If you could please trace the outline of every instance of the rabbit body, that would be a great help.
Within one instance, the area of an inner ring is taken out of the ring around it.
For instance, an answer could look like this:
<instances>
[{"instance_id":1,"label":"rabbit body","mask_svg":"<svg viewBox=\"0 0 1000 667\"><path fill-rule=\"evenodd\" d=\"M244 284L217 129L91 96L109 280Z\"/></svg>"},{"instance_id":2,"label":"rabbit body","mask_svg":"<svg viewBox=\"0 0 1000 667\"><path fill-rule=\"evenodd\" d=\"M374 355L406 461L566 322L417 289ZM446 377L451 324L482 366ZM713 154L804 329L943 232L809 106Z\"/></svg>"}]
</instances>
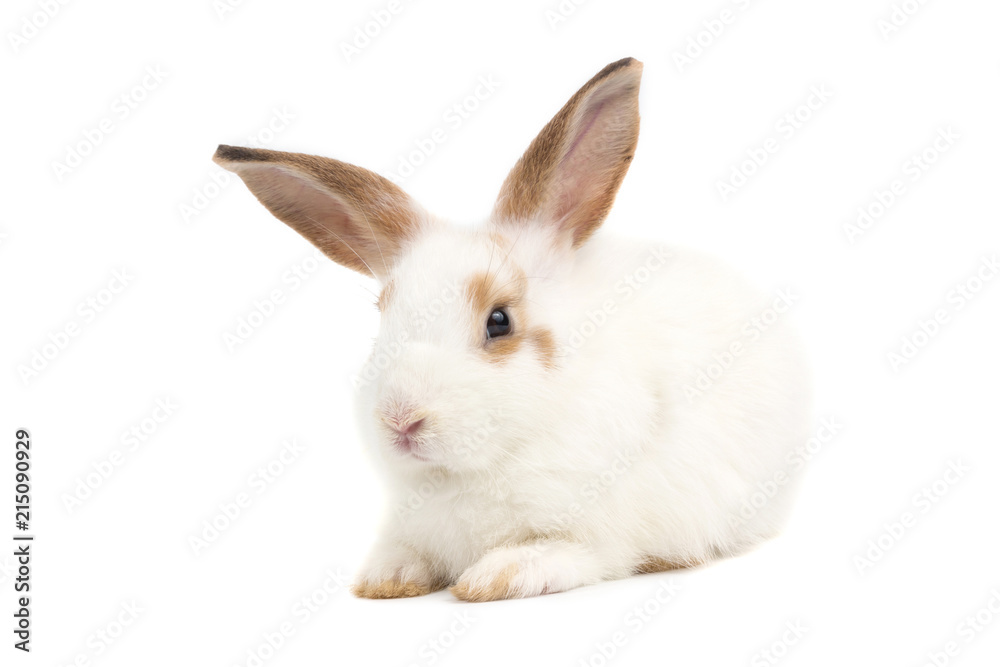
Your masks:
<instances>
[{"instance_id":1,"label":"rabbit body","mask_svg":"<svg viewBox=\"0 0 1000 667\"><path fill-rule=\"evenodd\" d=\"M357 375L359 424L369 450L386 477L390 498L382 533L353 589L362 598L418 596L447 586L461 600L480 601L551 593L632 574L688 566L740 552L775 534L787 515L796 480L789 458L809 433L809 390L803 355L787 320L796 297L785 290L761 294L719 262L691 251L597 235L635 154L639 127L638 96L642 64L629 58L610 64L584 85L546 125L508 175L489 219L477 228L449 225L427 214L396 185L368 170L325 157L220 145L214 160L238 174L266 208L335 261L377 279L382 320L371 358Z\"/></svg>"},{"instance_id":2,"label":"rabbit body","mask_svg":"<svg viewBox=\"0 0 1000 667\"><path fill-rule=\"evenodd\" d=\"M521 235L506 263L528 274L525 316L533 326L553 332L559 344L551 368L533 350L501 368L477 368L485 362L454 353L429 325L425 337L395 329L388 317L372 359L401 337L409 342L381 383L363 389L359 418L388 477L393 495L383 541L375 548L361 586L400 580L431 590L446 583L470 598L491 595L501 579L503 597L551 592L647 570L694 564L740 551L778 532L795 482L791 477L748 521L739 511L778 471L786 471L786 456L807 437L808 396L805 366L794 335L783 318L795 297L762 295L721 264L691 251L596 237L572 256L553 260L547 239ZM396 282L409 282L409 290L392 294L414 308L430 295L447 293L449 284L464 284L502 251L487 237L446 230L421 241L401 262ZM371 416L387 390L439 413L456 412L454 425L441 425L441 436L448 443L431 465L384 449ZM444 274L419 269L441 256L456 257ZM464 314L454 321L440 322L440 333L459 329ZM440 385L453 389L449 397L434 394ZM419 391L412 383L413 376L423 378ZM712 384L698 383L703 372Z\"/></svg>"}]
</instances>

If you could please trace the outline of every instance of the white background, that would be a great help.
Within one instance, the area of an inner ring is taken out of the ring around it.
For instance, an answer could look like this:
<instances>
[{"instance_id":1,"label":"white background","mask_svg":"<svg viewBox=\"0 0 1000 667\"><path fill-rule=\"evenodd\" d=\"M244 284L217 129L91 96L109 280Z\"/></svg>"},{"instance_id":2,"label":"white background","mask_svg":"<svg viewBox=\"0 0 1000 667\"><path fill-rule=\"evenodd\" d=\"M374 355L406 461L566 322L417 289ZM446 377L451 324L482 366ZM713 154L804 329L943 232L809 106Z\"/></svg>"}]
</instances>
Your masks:
<instances>
[{"instance_id":1,"label":"white background","mask_svg":"<svg viewBox=\"0 0 1000 667\"><path fill-rule=\"evenodd\" d=\"M1000 250L997 198L1000 49L996 34L1000 5L986 1L902 3L912 13L890 31L891 0L654 3L595 0L577 6L547 2L409 2L351 59L342 50L388 1L357 3L247 0L220 14L220 2L69 2L47 19L35 0L11 0L3 16L4 214L0 219L0 411L2 540L11 546L14 432L28 427L33 439L32 654L13 650L12 546L0 550L2 664L249 665L268 635L288 621L295 633L262 664L493 665L764 665L772 648L782 665L922 665L954 640L953 657L937 656L938 664L988 665L1000 654L1000 569L997 390L1000 279L989 281L959 310L954 291ZM701 248L723 256L768 289L790 288L815 371L817 416L843 425L814 455L794 517L783 536L747 556L679 574L649 575L535 599L468 606L444 591L411 601L369 601L320 590L330 573L349 580L373 540L383 494L357 439L349 377L360 368L379 324L369 281L328 261L311 265L312 247L266 212L239 181L213 188L216 144L247 145L254 136L270 148L322 154L389 174L438 126L447 136L403 184L429 210L466 224L485 218L504 176L534 135L576 89L607 63L626 56L644 61L640 148L605 230ZM285 299L245 342L230 351L223 339L275 288ZM196 556L189 540L243 491L253 502ZM906 190L853 243L844 229L897 178ZM305 450L259 495L248 479L292 438ZM779 148L724 202L717 185L771 137ZM948 319L908 362L895 368L889 358L940 308ZM159 398L180 406L132 451L121 435L151 417ZM490 76L500 85L457 126L444 116ZM113 473L71 509L65 500L118 449ZM916 180L908 169L947 127L957 137ZM85 307L124 269L129 283L92 319ZM325 599L306 620L293 609L301 597ZM116 620L132 602L142 611L119 635ZM804 120L790 137L778 125L796 109ZM67 174L55 167L77 150L89 153ZM618 631L625 641L608 660L599 651ZM36 351L50 355L36 375L23 376ZM706 45L687 64L677 61L692 39ZM51 342L72 322L80 328L58 351ZM283 278L304 265L314 269L298 287ZM832 96L803 110L815 86ZM655 599L665 583L679 588L669 603ZM968 471L943 483L951 463ZM978 632L964 619L984 609ZM916 498L938 482L934 503ZM645 606L648 621L634 622L633 608ZM887 534L909 512L912 526ZM107 117L99 143L86 145ZM109 647L97 632L118 634Z\"/></svg>"}]
</instances>

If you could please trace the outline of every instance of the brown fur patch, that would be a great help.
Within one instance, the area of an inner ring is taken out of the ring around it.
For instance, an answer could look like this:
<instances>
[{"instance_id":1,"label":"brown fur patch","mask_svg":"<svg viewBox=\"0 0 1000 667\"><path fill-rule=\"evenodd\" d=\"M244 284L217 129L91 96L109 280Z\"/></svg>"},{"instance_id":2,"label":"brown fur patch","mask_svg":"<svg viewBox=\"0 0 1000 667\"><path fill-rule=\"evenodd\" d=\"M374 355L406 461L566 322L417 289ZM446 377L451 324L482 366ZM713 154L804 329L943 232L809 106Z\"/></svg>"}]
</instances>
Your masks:
<instances>
[{"instance_id":1,"label":"brown fur patch","mask_svg":"<svg viewBox=\"0 0 1000 667\"><path fill-rule=\"evenodd\" d=\"M470 279L466 286L466 293L476 317L484 319L497 306L506 306L513 321L512 331L509 335L488 340L485 344L487 360L493 363L502 362L517 352L526 340L535 347L543 364L548 368L554 368L557 348L554 336L548 329L530 327L525 318L524 309L520 307L527 284L527 279L523 272L517 270L514 278L504 284L502 279L495 275L479 274Z\"/></svg>"},{"instance_id":2,"label":"brown fur patch","mask_svg":"<svg viewBox=\"0 0 1000 667\"><path fill-rule=\"evenodd\" d=\"M518 566L512 563L484 586L471 587L467 582L460 582L449 589L457 599L469 602L485 602L518 597L509 584L518 571Z\"/></svg>"},{"instance_id":3,"label":"brown fur patch","mask_svg":"<svg viewBox=\"0 0 1000 667\"><path fill-rule=\"evenodd\" d=\"M466 293L474 310L488 315L491 310L498 305L515 306L519 304L522 299L527 288L527 278L521 269L512 267L509 271L513 274L512 278L502 277L496 273L488 274L484 272L473 276L466 285Z\"/></svg>"},{"instance_id":4,"label":"brown fur patch","mask_svg":"<svg viewBox=\"0 0 1000 667\"><path fill-rule=\"evenodd\" d=\"M637 97L642 64L630 57L607 66L577 91L536 137L505 180L494 209L494 218L500 222L523 223L544 212L552 223L560 221L561 229L570 234L573 247L577 247L586 241L605 219L632 160L638 139L639 118ZM586 165L588 177L585 184L572 177L564 184L558 170L574 155ZM602 114L615 114L604 127L593 129L601 135L581 150L579 143L593 124L602 118ZM587 186L567 198L566 187L579 189L580 184ZM594 97L607 92L605 100Z\"/></svg>"},{"instance_id":5,"label":"brown fur patch","mask_svg":"<svg viewBox=\"0 0 1000 667\"><path fill-rule=\"evenodd\" d=\"M481 273L472 277L466 285L466 294L476 318L485 328L486 319L495 307L502 306L507 309L512 321L512 329L510 334L485 341L484 348L486 359L492 363L502 362L515 353L529 336L530 329L525 319L524 309L520 307L527 287L527 278L521 270L512 268L513 278L507 278L494 274Z\"/></svg>"},{"instance_id":6,"label":"brown fur patch","mask_svg":"<svg viewBox=\"0 0 1000 667\"><path fill-rule=\"evenodd\" d=\"M217 164L239 175L253 193L270 212L312 243L334 261L367 275L386 276L387 268L400 253L405 243L415 235L422 221L419 209L400 188L390 181L368 170L332 159L311 155L220 145L213 158Z\"/></svg>"},{"instance_id":7,"label":"brown fur patch","mask_svg":"<svg viewBox=\"0 0 1000 667\"><path fill-rule=\"evenodd\" d=\"M644 559L634 570L634 574L645 574L697 567L702 563L694 561L690 562L668 560L660 557L651 556Z\"/></svg>"},{"instance_id":8,"label":"brown fur patch","mask_svg":"<svg viewBox=\"0 0 1000 667\"><path fill-rule=\"evenodd\" d=\"M373 583L367 583L363 582L356 584L352 587L352 592L356 597L372 599L389 599L422 596L441 589L445 585L428 586L412 582L401 582L394 579Z\"/></svg>"},{"instance_id":9,"label":"brown fur patch","mask_svg":"<svg viewBox=\"0 0 1000 667\"><path fill-rule=\"evenodd\" d=\"M494 279L485 273L474 275L466 285L466 296L470 303L474 312L477 316L481 313L487 313L489 309L494 305L490 288L491 283Z\"/></svg>"},{"instance_id":10,"label":"brown fur patch","mask_svg":"<svg viewBox=\"0 0 1000 667\"><path fill-rule=\"evenodd\" d=\"M376 306L380 312L385 312L388 304L394 291L394 282L390 281L384 286L379 295Z\"/></svg>"},{"instance_id":11,"label":"brown fur patch","mask_svg":"<svg viewBox=\"0 0 1000 667\"><path fill-rule=\"evenodd\" d=\"M557 347L554 336L550 330L542 328L536 328L531 330L529 335L532 342L538 352L543 364L550 369L555 367L555 363Z\"/></svg>"},{"instance_id":12,"label":"brown fur patch","mask_svg":"<svg viewBox=\"0 0 1000 667\"><path fill-rule=\"evenodd\" d=\"M488 361L492 363L499 363L511 356L520 348L523 336L516 332L514 332L509 335L499 338L493 339L487 342L486 347Z\"/></svg>"}]
</instances>

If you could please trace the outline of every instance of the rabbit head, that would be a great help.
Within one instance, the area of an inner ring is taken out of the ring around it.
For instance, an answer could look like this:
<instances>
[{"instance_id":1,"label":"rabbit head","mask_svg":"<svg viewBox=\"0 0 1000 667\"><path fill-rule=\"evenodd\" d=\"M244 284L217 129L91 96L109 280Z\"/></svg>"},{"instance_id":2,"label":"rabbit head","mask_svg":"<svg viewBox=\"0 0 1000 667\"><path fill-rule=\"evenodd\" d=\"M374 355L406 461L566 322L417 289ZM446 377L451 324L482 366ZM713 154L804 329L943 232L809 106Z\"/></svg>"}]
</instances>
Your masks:
<instances>
[{"instance_id":1,"label":"rabbit head","mask_svg":"<svg viewBox=\"0 0 1000 667\"><path fill-rule=\"evenodd\" d=\"M551 378L561 371L560 340L566 335L560 305L577 297L564 279L576 255L605 219L634 154L638 135L638 94L642 65L632 58L610 64L584 85L540 132L506 178L489 219L478 228L447 224L428 214L395 184L368 170L325 157L220 145L213 160L239 176L267 209L336 262L374 278L380 285L381 324L371 357L357 377L364 430L388 462L405 468L438 467L454 471L484 469L499 457L510 456L546 423L545 414L560 397L551 396Z\"/></svg>"}]
</instances>

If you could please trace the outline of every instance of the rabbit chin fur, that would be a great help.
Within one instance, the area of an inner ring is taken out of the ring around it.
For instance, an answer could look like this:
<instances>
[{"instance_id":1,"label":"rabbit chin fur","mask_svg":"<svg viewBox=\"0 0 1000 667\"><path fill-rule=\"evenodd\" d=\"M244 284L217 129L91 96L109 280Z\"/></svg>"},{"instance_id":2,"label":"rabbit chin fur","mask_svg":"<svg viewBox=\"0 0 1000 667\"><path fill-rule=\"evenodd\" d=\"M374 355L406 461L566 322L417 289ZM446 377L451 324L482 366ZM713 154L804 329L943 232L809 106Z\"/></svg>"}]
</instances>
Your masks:
<instances>
[{"instance_id":1,"label":"rabbit chin fur","mask_svg":"<svg viewBox=\"0 0 1000 667\"><path fill-rule=\"evenodd\" d=\"M641 572L695 564L737 553L777 533L795 485L785 461L792 448L805 442L809 429L808 384L800 346L789 328L780 295L759 293L717 261L686 250L611 239L600 233L578 250L563 249L538 225L473 231L439 224L421 236L396 263L388 281L381 327L372 356L360 375L359 419L369 447L389 480L390 502L383 532L354 590L370 598L422 594L450 584L461 599L477 600L540 594ZM485 298L518 300L513 325L521 344L499 356L472 342L485 318L475 302L487 269L498 293ZM409 410L425 419L412 450L404 451L380 416L395 409ZM748 501L764 487L771 496L761 508ZM778 471L789 475L768 487ZM726 363L735 342L742 346Z\"/></svg>"}]
</instances>

